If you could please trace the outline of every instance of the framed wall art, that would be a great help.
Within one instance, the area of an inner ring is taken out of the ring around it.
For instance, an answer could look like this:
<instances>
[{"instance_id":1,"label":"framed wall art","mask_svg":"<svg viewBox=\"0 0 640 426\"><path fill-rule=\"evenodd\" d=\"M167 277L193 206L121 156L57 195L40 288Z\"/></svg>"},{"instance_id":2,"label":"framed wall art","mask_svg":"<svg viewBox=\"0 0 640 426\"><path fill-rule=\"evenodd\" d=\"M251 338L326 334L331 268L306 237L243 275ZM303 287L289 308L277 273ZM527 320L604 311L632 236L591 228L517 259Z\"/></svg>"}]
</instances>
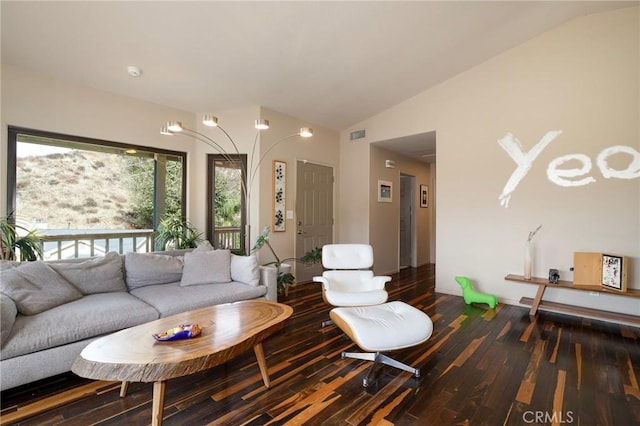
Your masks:
<instances>
[{"instance_id":1,"label":"framed wall art","mask_svg":"<svg viewBox=\"0 0 640 426\"><path fill-rule=\"evenodd\" d=\"M378 180L378 192L377 190L378 198L378 202L392 202L392 182L388 181Z\"/></svg>"},{"instance_id":2,"label":"framed wall art","mask_svg":"<svg viewBox=\"0 0 640 426\"><path fill-rule=\"evenodd\" d=\"M625 257L605 254L602 254L602 287L620 291L626 291L626 266Z\"/></svg>"},{"instance_id":3,"label":"framed wall art","mask_svg":"<svg viewBox=\"0 0 640 426\"><path fill-rule=\"evenodd\" d=\"M273 219L272 230L275 232L282 232L286 230L285 216L286 212L286 175L287 163L283 161L275 160L273 162Z\"/></svg>"},{"instance_id":4,"label":"framed wall art","mask_svg":"<svg viewBox=\"0 0 640 426\"><path fill-rule=\"evenodd\" d=\"M427 208L428 206L429 195L428 192L428 186L426 185L420 185L420 207L423 208Z\"/></svg>"}]
</instances>

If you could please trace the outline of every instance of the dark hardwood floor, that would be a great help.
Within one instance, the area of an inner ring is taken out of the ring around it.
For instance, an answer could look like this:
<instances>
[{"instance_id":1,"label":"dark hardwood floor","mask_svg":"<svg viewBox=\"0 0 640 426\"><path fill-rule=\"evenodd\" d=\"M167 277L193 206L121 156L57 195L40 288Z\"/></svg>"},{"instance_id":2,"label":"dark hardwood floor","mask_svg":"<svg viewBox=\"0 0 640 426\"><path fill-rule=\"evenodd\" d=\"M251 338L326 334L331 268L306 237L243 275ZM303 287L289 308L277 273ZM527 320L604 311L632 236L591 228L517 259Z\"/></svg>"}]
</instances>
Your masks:
<instances>
[{"instance_id":1,"label":"dark hardwood floor","mask_svg":"<svg viewBox=\"0 0 640 426\"><path fill-rule=\"evenodd\" d=\"M283 300L294 308L294 313L283 329L263 343L273 387L265 389L252 351L220 367L168 382L164 416L164 425L297 425L568 425L640 425L640 329L550 313L540 313L536 321L530 321L527 308L501 305L494 311L483 305L466 306L461 297L434 293L434 267L404 270L389 283L390 300L402 300L425 311L434 321L434 335L422 345L395 353L394 357L422 369L419 380L407 373L385 366L377 370L374 383L365 389L361 382L369 366L367 362L339 357L342 351L358 349L334 326L320 328L320 322L328 318L329 308L323 301L317 284L300 284ZM119 384L80 379L70 373L1 393L2 424L39 425L146 425L151 420L152 384L132 383L126 398L119 398Z\"/></svg>"}]
</instances>

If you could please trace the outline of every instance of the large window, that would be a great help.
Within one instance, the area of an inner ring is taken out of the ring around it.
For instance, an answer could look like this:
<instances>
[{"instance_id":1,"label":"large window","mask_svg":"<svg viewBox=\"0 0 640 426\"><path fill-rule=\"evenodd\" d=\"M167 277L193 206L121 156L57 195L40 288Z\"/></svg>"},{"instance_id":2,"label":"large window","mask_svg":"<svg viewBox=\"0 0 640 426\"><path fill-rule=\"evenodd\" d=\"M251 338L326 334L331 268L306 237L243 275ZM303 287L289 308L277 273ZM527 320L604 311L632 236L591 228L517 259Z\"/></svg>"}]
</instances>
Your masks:
<instances>
[{"instance_id":1,"label":"large window","mask_svg":"<svg viewBox=\"0 0 640 426\"><path fill-rule=\"evenodd\" d=\"M213 242L214 247L220 249L229 249L237 253L245 253L245 226L246 222L245 193L243 189L246 181L245 171L246 167L246 154L232 154L228 155L216 154L208 154L208 161L208 219L207 236L209 240Z\"/></svg>"},{"instance_id":2,"label":"large window","mask_svg":"<svg viewBox=\"0 0 640 426\"><path fill-rule=\"evenodd\" d=\"M8 210L25 227L38 229L40 234L54 241L54 236L67 235L121 233L147 230L150 235L162 218L171 215L185 216L186 153L12 127L8 129ZM106 241L99 250L139 251L137 246L114 248ZM57 257L79 257L63 255L57 252ZM91 254L98 254L92 245ZM58 252L64 249L58 244Z\"/></svg>"}]
</instances>

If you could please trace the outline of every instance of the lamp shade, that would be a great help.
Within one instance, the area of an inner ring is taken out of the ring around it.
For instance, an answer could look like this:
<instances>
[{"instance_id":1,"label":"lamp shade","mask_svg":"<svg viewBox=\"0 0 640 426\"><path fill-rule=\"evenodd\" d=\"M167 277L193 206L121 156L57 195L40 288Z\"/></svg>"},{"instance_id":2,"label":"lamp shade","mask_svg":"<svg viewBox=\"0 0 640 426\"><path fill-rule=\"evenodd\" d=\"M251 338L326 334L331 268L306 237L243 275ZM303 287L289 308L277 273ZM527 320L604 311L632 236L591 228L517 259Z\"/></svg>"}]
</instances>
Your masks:
<instances>
[{"instance_id":1,"label":"lamp shade","mask_svg":"<svg viewBox=\"0 0 640 426\"><path fill-rule=\"evenodd\" d=\"M300 128L300 136L305 138L312 137L313 135L313 129L308 127L304 127Z\"/></svg>"},{"instance_id":2,"label":"lamp shade","mask_svg":"<svg viewBox=\"0 0 640 426\"><path fill-rule=\"evenodd\" d=\"M173 132L169 130L167 126L163 126L162 128L161 126L160 134L165 135L173 136Z\"/></svg>"},{"instance_id":3,"label":"lamp shade","mask_svg":"<svg viewBox=\"0 0 640 426\"><path fill-rule=\"evenodd\" d=\"M257 119L259 120L255 120L255 128L260 130L264 130L269 128L269 121L266 119Z\"/></svg>"},{"instance_id":4,"label":"lamp shade","mask_svg":"<svg viewBox=\"0 0 640 426\"><path fill-rule=\"evenodd\" d=\"M179 132L183 130L182 122L178 121L172 121L174 120L167 122L167 129L170 131L175 132Z\"/></svg>"},{"instance_id":5,"label":"lamp shade","mask_svg":"<svg viewBox=\"0 0 640 426\"><path fill-rule=\"evenodd\" d=\"M204 125L206 125L210 127L216 127L218 124L218 118L212 115L208 114L204 116L202 121Z\"/></svg>"}]
</instances>

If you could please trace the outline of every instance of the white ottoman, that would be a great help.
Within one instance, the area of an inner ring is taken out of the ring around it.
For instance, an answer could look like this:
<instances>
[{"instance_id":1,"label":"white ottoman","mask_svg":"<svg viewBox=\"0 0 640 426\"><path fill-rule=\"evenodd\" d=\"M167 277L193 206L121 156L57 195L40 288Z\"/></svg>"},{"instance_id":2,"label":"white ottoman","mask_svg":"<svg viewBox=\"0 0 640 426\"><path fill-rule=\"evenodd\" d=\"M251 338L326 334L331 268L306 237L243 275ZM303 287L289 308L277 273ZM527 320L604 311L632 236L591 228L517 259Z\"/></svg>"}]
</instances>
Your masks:
<instances>
[{"instance_id":1,"label":"white ottoman","mask_svg":"<svg viewBox=\"0 0 640 426\"><path fill-rule=\"evenodd\" d=\"M420 378L419 370L402 363L382 354L382 353L410 347L423 343L429 339L433 331L433 323L427 314L403 302L394 301L379 305L358 307L343 307L335 308L330 311L330 316L334 323L358 345L365 353L355 353L343 352L341 357L366 360L375 362L363 380L363 386L367 387L369 377L377 363L388 365L411 373Z\"/></svg>"}]
</instances>

